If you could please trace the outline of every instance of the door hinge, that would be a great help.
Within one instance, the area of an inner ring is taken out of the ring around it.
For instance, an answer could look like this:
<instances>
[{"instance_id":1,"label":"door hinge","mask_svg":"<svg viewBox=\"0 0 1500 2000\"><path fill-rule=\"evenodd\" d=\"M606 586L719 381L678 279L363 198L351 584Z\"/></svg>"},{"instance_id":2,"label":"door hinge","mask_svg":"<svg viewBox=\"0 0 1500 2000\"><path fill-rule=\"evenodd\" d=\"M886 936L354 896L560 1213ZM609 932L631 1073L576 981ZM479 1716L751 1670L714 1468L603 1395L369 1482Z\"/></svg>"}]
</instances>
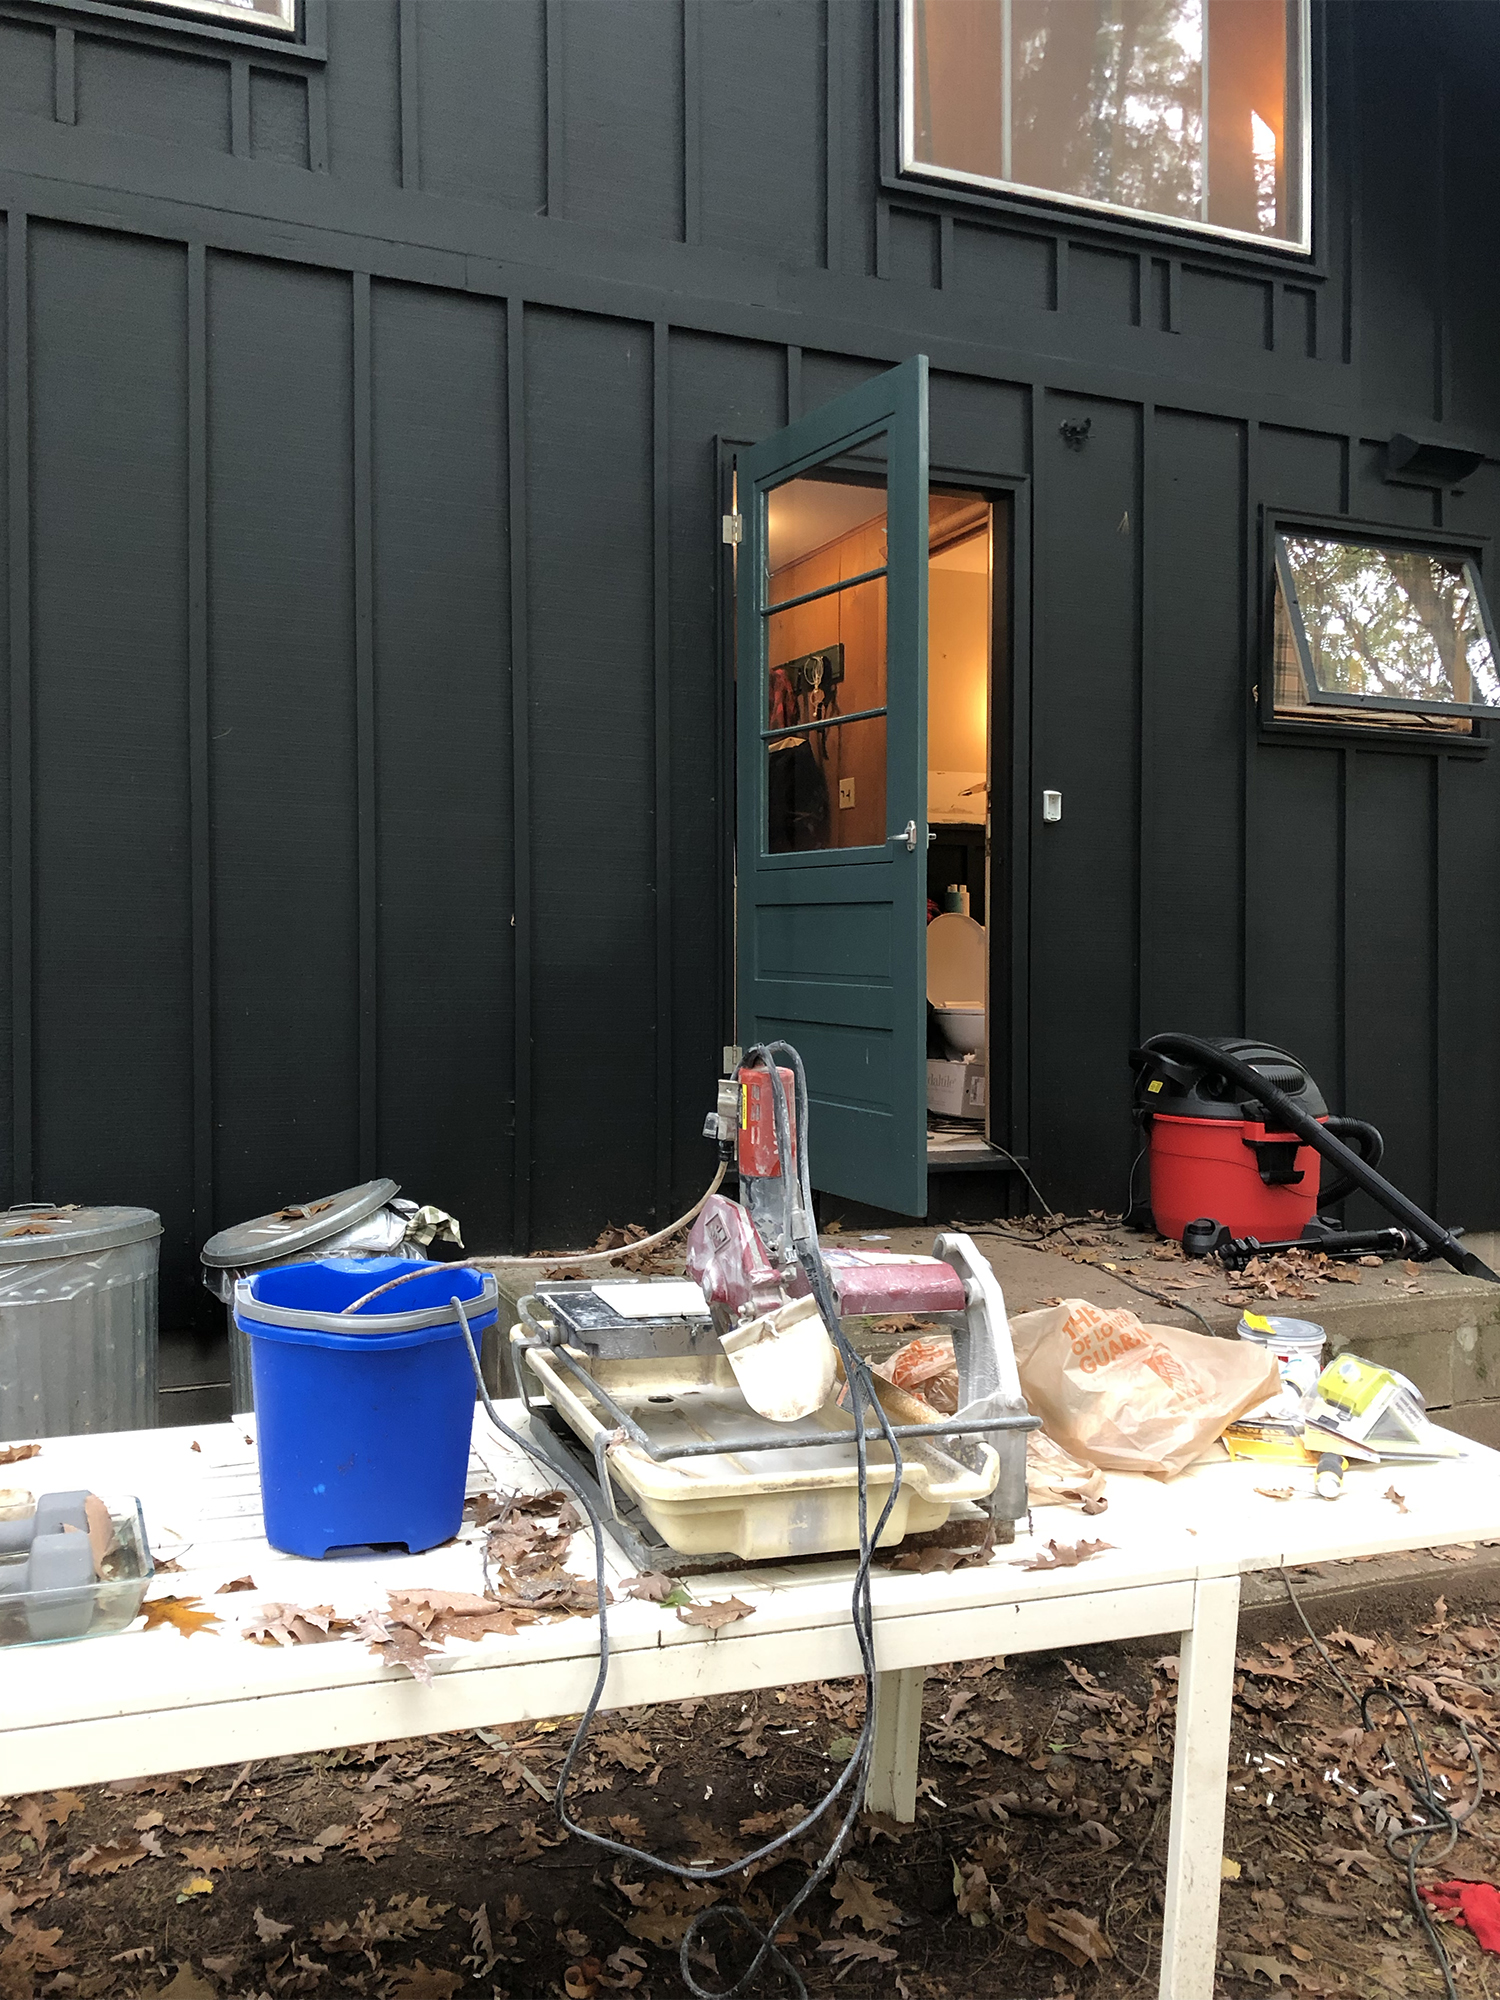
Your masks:
<instances>
[{"instance_id":1,"label":"door hinge","mask_svg":"<svg viewBox=\"0 0 1500 2000\"><path fill-rule=\"evenodd\" d=\"M721 536L724 545L740 545L743 540L743 516L738 511L722 515Z\"/></svg>"}]
</instances>

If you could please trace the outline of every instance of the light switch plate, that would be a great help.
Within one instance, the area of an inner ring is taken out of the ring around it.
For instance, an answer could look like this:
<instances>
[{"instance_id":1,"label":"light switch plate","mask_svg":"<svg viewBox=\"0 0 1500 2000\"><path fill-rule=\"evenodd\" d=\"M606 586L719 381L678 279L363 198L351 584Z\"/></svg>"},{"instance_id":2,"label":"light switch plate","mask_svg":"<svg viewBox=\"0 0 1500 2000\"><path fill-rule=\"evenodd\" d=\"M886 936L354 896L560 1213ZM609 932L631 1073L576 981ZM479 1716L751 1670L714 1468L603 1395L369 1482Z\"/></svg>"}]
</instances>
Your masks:
<instances>
[{"instance_id":1,"label":"light switch plate","mask_svg":"<svg viewBox=\"0 0 1500 2000\"><path fill-rule=\"evenodd\" d=\"M856 802L855 793L855 781L852 777L839 780L839 809L849 809L854 807Z\"/></svg>"}]
</instances>

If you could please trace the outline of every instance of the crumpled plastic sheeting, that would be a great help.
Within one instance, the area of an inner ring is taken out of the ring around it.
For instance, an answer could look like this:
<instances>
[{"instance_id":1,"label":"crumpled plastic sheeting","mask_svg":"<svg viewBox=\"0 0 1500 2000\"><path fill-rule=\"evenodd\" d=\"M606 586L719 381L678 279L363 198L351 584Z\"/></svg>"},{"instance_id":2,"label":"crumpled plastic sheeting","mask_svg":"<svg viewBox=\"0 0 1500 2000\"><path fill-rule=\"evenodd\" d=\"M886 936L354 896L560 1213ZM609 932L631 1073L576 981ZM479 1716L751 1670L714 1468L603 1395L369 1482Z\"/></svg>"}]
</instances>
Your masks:
<instances>
[{"instance_id":1,"label":"crumpled plastic sheeting","mask_svg":"<svg viewBox=\"0 0 1500 2000\"><path fill-rule=\"evenodd\" d=\"M130 1243L61 1257L0 1264L0 1310L10 1306L41 1305L62 1302L109 1288L133 1284L155 1277L158 1265L159 1236Z\"/></svg>"}]
</instances>

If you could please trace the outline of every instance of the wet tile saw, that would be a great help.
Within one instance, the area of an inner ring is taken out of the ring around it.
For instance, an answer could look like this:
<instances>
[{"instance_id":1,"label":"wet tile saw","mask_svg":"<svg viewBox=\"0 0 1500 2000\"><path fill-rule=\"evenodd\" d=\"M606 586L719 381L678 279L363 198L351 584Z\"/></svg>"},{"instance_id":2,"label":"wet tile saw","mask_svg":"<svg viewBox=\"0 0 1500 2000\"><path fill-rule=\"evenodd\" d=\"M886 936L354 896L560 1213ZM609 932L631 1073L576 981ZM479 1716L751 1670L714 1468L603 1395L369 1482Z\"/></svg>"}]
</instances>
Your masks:
<instances>
[{"instance_id":1,"label":"wet tile saw","mask_svg":"<svg viewBox=\"0 0 1500 2000\"><path fill-rule=\"evenodd\" d=\"M859 1546L860 1472L848 1364L865 1374L885 1421L865 1442L864 1493L872 1513L889 1499L899 1452L901 1483L880 1540L887 1545L927 1532L1010 1540L1026 1510L1025 1433L1036 1425L1021 1395L1002 1292L986 1260L965 1234L940 1233L930 1257L816 1246L806 1159L807 1098L795 1052L776 1044L776 1061L756 1050L724 1080L704 1132L738 1168L739 1201L711 1193L691 1226L686 1280L564 1281L543 1284L518 1305L517 1374L530 1417L592 1467L594 1488L627 1552L643 1567L676 1570L830 1553ZM958 1413L950 1418L868 1371L847 1342L863 1319L887 1313L911 1314L952 1331L958 1380Z\"/></svg>"}]
</instances>

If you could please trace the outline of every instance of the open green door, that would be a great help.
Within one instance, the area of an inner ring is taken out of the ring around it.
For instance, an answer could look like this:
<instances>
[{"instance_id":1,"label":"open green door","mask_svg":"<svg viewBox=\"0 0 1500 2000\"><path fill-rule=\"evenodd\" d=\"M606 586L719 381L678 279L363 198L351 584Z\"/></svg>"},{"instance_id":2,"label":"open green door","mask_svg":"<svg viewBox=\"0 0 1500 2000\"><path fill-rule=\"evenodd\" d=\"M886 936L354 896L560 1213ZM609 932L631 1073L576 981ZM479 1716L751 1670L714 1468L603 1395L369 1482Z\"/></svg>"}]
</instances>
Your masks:
<instances>
[{"instance_id":1,"label":"open green door","mask_svg":"<svg viewBox=\"0 0 1500 2000\"><path fill-rule=\"evenodd\" d=\"M745 1046L779 1037L795 1045L806 1063L811 1099L811 1171L816 1188L910 1215L926 1211L925 983L928 473L927 359L920 356L822 407L738 457L737 503L742 523L737 579L737 861L738 1037Z\"/></svg>"}]
</instances>

